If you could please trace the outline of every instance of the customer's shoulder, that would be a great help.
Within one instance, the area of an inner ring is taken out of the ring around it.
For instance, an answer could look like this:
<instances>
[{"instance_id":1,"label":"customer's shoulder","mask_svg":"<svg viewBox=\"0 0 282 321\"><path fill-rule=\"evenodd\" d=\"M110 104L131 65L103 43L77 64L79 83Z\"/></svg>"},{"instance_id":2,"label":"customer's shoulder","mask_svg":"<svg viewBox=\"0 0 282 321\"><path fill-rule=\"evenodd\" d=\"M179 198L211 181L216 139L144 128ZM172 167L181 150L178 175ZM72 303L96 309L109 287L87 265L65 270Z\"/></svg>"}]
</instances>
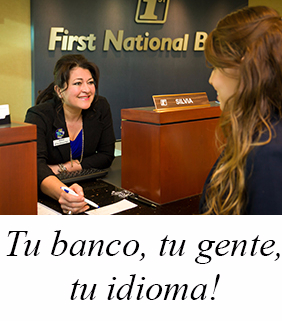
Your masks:
<instances>
[{"instance_id":1,"label":"customer's shoulder","mask_svg":"<svg viewBox=\"0 0 282 321\"><path fill-rule=\"evenodd\" d=\"M262 147L265 147L261 149L263 150L274 149L280 151L282 154L282 120L280 119L281 120L276 120L272 122L270 130L266 130L263 134L261 140L262 143L266 142L266 144L263 144ZM271 135L270 133L271 131Z\"/></svg>"},{"instance_id":2,"label":"customer's shoulder","mask_svg":"<svg viewBox=\"0 0 282 321\"><path fill-rule=\"evenodd\" d=\"M265 130L261 136L259 143L252 150L248 158L256 161L261 162L265 161L270 162L274 159L278 158L282 160L282 121L280 120L272 123L272 127L269 132L269 130Z\"/></svg>"}]
</instances>

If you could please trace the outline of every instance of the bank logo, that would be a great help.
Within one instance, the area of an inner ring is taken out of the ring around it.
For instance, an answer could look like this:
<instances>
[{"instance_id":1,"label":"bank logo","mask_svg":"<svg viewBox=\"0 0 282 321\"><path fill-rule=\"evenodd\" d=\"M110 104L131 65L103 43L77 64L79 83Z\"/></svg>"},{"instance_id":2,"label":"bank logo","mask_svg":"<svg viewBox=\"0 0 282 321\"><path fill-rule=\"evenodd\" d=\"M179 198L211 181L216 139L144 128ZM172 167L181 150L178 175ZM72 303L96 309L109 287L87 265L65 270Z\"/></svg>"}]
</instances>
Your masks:
<instances>
[{"instance_id":1,"label":"bank logo","mask_svg":"<svg viewBox=\"0 0 282 321\"><path fill-rule=\"evenodd\" d=\"M145 23L150 24L154 23L159 24L163 24L166 22L170 0L138 0L137 8L136 12L135 21L138 23Z\"/></svg>"}]
</instances>

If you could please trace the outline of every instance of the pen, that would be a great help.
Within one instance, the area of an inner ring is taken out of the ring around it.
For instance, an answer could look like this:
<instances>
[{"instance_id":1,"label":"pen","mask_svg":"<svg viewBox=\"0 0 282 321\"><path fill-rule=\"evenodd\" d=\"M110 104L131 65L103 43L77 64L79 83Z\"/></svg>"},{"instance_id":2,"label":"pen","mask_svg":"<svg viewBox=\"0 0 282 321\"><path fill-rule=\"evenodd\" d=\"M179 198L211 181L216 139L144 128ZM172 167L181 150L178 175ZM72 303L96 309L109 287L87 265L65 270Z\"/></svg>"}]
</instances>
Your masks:
<instances>
[{"instance_id":1,"label":"pen","mask_svg":"<svg viewBox=\"0 0 282 321\"><path fill-rule=\"evenodd\" d=\"M67 193L71 194L72 195L79 196L79 195L69 188L64 186L62 186L61 189ZM98 207L100 206L95 203L85 198L84 197L84 201L88 204L96 208L100 208Z\"/></svg>"},{"instance_id":2,"label":"pen","mask_svg":"<svg viewBox=\"0 0 282 321\"><path fill-rule=\"evenodd\" d=\"M129 195L128 198L139 202L144 204L148 206L150 206L156 208L157 206L155 204L148 201L142 198L135 196Z\"/></svg>"}]
</instances>

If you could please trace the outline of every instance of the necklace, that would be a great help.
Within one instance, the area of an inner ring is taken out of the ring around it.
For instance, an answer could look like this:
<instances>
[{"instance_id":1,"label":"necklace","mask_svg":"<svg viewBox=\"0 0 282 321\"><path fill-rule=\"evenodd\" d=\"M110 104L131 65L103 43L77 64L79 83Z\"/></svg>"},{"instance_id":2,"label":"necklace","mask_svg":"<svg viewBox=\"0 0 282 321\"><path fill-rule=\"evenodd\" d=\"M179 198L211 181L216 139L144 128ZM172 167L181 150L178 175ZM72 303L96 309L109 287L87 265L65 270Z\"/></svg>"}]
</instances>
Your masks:
<instances>
[{"instance_id":1,"label":"necklace","mask_svg":"<svg viewBox=\"0 0 282 321\"><path fill-rule=\"evenodd\" d=\"M84 135L83 122L83 118L82 121L82 144L81 155L80 160L76 160L80 163L78 164L81 164L83 158L84 148ZM70 155L71 167L73 167L73 163L72 152L71 145L70 148Z\"/></svg>"}]
</instances>

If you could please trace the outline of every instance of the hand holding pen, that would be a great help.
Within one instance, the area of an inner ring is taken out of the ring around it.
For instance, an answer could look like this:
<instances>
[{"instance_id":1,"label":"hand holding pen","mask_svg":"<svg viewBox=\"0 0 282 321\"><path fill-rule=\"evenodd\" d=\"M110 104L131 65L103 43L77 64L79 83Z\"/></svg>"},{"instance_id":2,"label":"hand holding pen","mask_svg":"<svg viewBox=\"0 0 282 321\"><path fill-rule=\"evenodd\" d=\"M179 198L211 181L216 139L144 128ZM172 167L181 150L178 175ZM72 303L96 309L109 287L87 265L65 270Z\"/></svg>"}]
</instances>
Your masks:
<instances>
[{"instance_id":1,"label":"hand holding pen","mask_svg":"<svg viewBox=\"0 0 282 321\"><path fill-rule=\"evenodd\" d=\"M71 189L65 186L62 186L61 189L65 192L75 196L79 196L78 194ZM85 198L84 197L84 202L96 208L100 208L98 207L100 206L95 203ZM70 211L68 211L67 214L72 214L72 212Z\"/></svg>"}]
</instances>

